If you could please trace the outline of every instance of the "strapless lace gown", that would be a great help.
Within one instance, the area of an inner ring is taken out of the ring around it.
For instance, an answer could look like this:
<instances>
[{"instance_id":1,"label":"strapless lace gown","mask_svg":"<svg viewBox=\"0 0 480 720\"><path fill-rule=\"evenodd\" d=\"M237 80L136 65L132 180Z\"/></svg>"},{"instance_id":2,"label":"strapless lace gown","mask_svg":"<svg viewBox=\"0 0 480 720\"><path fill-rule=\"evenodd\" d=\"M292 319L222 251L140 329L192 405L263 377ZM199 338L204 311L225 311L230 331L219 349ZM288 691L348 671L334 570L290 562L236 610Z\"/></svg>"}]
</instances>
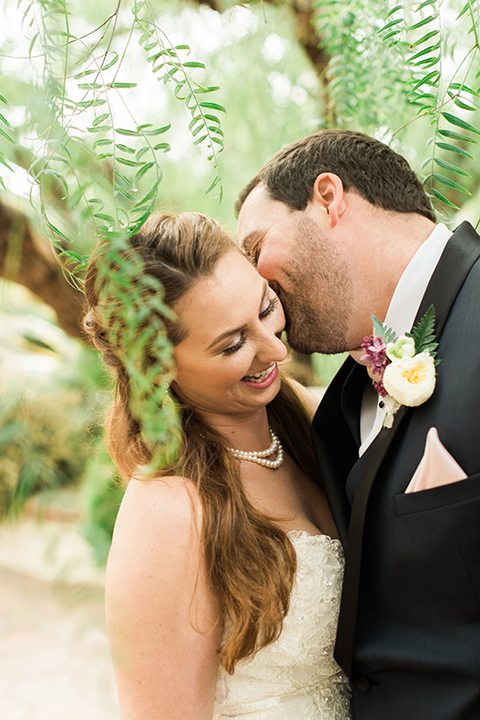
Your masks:
<instances>
[{"instance_id":1,"label":"strapless lace gown","mask_svg":"<svg viewBox=\"0 0 480 720\"><path fill-rule=\"evenodd\" d=\"M325 535L312 536L305 532L288 532L297 554L297 572L288 614L284 621L282 633L277 641L257 652L254 658L239 662L232 677L221 668L218 681L214 711L214 720L226 718L242 720L350 720L350 693L347 679L333 658L333 654L344 564L343 550L340 542Z\"/></svg>"}]
</instances>

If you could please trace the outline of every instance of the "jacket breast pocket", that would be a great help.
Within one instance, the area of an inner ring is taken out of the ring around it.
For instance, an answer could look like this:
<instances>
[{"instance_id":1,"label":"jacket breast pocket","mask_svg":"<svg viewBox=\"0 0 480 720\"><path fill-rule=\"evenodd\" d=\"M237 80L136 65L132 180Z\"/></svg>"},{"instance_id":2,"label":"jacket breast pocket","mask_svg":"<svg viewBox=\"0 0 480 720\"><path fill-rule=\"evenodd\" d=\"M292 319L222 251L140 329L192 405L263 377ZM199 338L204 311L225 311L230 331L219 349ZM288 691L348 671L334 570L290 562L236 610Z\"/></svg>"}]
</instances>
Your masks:
<instances>
[{"instance_id":1,"label":"jacket breast pocket","mask_svg":"<svg viewBox=\"0 0 480 720\"><path fill-rule=\"evenodd\" d=\"M432 596L448 598L452 608L463 609L460 615L467 621L479 617L480 599L480 472L460 481L415 493L400 493L393 497L404 549L408 549L411 564L408 571L414 574L418 587L424 582L429 582Z\"/></svg>"},{"instance_id":2,"label":"jacket breast pocket","mask_svg":"<svg viewBox=\"0 0 480 720\"><path fill-rule=\"evenodd\" d=\"M461 480L445 485L411 493L399 493L394 496L395 508L397 515L407 515L411 513L419 513L442 508L459 503L463 503L476 498L480 498L480 472ZM479 517L479 528L480 526L480 515Z\"/></svg>"}]
</instances>

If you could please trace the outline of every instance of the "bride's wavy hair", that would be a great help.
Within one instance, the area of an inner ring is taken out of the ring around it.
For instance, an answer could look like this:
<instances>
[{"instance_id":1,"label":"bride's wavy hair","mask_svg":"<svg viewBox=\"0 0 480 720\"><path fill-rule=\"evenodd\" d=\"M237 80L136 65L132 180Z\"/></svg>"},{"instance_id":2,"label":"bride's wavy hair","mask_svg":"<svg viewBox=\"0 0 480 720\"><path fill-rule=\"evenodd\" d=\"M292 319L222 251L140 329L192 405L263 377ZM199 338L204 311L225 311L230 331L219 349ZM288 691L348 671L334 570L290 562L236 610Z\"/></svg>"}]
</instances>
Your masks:
<instances>
[{"instance_id":1,"label":"bride's wavy hair","mask_svg":"<svg viewBox=\"0 0 480 720\"><path fill-rule=\"evenodd\" d=\"M227 449L226 441L215 429L206 424L194 408L178 401L182 425L182 443L178 462L159 475L175 475L189 478L195 485L203 507L202 539L208 575L223 616L224 638L220 652L222 663L227 672L233 673L235 664L279 638L287 611L296 568L296 554L286 533L249 502L241 481L239 463ZM160 282L165 290L163 300L172 310L199 279L211 276L221 258L229 252L240 252L233 239L216 221L197 213L182 213L176 216L157 214L151 217L129 241L131 246L143 259L143 271ZM116 397L106 422L108 448L124 479L128 481L140 466L148 465L154 451L142 440L140 423L132 413L130 403L130 380L117 348L112 346L99 307L101 291L99 277L100 252L93 255L86 273L85 290L87 305L84 326L95 346L102 351L104 360L116 375ZM285 449L304 472L313 477L317 473L310 441L309 418L301 400L286 379L282 378L280 393L267 407L270 424L283 443ZM187 335L180 321L163 318L169 339L174 347Z\"/></svg>"}]
</instances>

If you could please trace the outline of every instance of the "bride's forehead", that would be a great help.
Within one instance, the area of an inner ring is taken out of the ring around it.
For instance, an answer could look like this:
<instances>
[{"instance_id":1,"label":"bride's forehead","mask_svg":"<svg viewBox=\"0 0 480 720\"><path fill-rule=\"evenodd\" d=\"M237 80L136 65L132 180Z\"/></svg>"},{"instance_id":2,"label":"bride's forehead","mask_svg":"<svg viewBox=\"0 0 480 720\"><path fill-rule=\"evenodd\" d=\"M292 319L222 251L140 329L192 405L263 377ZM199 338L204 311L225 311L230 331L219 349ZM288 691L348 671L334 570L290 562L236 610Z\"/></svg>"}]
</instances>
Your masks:
<instances>
[{"instance_id":1,"label":"bride's forehead","mask_svg":"<svg viewBox=\"0 0 480 720\"><path fill-rule=\"evenodd\" d=\"M220 260L213 274L199 279L187 293L177 307L176 311L179 316L186 320L195 317L197 323L215 314L230 317L238 317L253 304L257 307L263 293L264 281L247 259L240 253L230 253Z\"/></svg>"},{"instance_id":2,"label":"bride's forehead","mask_svg":"<svg viewBox=\"0 0 480 720\"><path fill-rule=\"evenodd\" d=\"M226 255L221 258L211 275L201 279L196 283L193 289L197 295L207 295L213 300L217 296L224 299L228 297L235 301L236 297L240 303L246 298L246 294L253 292L260 292L264 281L244 255L238 251Z\"/></svg>"}]
</instances>

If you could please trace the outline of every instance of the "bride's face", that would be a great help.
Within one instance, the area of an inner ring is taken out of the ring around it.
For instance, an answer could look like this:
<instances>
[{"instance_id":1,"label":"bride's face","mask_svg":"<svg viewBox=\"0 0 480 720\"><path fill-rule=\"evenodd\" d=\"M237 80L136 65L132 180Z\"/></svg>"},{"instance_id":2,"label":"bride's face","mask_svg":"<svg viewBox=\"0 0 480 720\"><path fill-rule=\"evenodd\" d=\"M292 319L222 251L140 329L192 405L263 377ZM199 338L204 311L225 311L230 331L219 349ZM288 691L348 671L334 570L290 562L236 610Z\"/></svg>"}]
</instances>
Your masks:
<instances>
[{"instance_id":1,"label":"bride's face","mask_svg":"<svg viewBox=\"0 0 480 720\"><path fill-rule=\"evenodd\" d=\"M212 276L199 280L178 304L175 309L181 324L187 333L185 339L175 347L174 355L177 369L174 386L180 397L194 407L204 412L228 414L252 411L264 406L274 398L281 386L276 363L285 359L287 350L279 336L286 325L283 310L275 294L246 258L235 249L220 260Z\"/></svg>"}]
</instances>

